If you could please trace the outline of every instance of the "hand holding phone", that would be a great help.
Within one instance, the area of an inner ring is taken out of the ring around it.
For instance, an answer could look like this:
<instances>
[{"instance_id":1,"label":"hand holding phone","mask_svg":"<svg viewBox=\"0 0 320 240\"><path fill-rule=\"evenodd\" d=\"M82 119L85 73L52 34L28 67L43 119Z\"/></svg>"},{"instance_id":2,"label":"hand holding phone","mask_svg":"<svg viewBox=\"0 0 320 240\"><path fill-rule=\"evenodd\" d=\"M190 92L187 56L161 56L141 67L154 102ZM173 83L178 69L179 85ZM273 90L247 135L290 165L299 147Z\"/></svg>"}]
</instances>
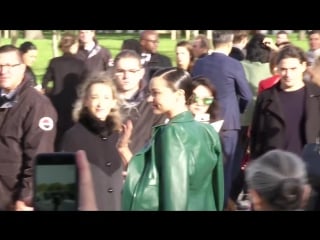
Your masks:
<instances>
[{"instance_id":1,"label":"hand holding phone","mask_svg":"<svg viewBox=\"0 0 320 240\"><path fill-rule=\"evenodd\" d=\"M49 153L37 154L34 171L34 194L33 199L34 203L33 205L35 211L74 211L78 210L78 170L75 153L68 153L61 152L57 153Z\"/></svg>"},{"instance_id":2,"label":"hand holding phone","mask_svg":"<svg viewBox=\"0 0 320 240\"><path fill-rule=\"evenodd\" d=\"M194 118L196 121L204 122L209 123L210 119L210 114L206 113L202 114L196 114Z\"/></svg>"}]
</instances>

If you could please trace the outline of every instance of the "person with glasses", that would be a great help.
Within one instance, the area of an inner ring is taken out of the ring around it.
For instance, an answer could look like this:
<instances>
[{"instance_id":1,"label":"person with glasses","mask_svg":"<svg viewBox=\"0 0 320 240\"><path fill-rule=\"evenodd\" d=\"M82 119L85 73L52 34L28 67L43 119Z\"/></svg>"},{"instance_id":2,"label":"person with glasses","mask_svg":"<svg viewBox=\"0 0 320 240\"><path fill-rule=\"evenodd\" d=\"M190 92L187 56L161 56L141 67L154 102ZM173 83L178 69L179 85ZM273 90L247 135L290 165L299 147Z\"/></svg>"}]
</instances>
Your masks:
<instances>
[{"instance_id":1,"label":"person with glasses","mask_svg":"<svg viewBox=\"0 0 320 240\"><path fill-rule=\"evenodd\" d=\"M0 93L1 97L0 110L0 153L0 210L23 210L28 209L26 200L32 198L33 165L35 156L39 153L54 151L54 142L56 134L56 130L57 114L53 106L48 98L33 88L30 80L25 72L27 66L23 63L21 51L16 47L12 45L4 45L0 47Z\"/></svg>"},{"instance_id":2,"label":"person with glasses","mask_svg":"<svg viewBox=\"0 0 320 240\"><path fill-rule=\"evenodd\" d=\"M147 69L148 80L150 79L152 75L157 69L167 67L171 67L172 63L170 58L162 54L158 53L159 39L159 35L156 30L145 30L141 32L140 36L140 40L139 40L141 45L142 51L141 55L143 64Z\"/></svg>"},{"instance_id":3,"label":"person with glasses","mask_svg":"<svg viewBox=\"0 0 320 240\"><path fill-rule=\"evenodd\" d=\"M141 63L141 56L133 50L124 50L117 54L114 60L113 76L117 87L117 90L122 100L121 111L124 121L130 119L133 124L133 134L129 146L132 152L135 153L145 146L145 145L149 140L151 136L152 127L159 124L164 124L166 117L163 115L155 115L152 110L152 106L146 101L149 94L147 87L146 80L144 79L145 75L145 69Z\"/></svg>"},{"instance_id":4,"label":"person with glasses","mask_svg":"<svg viewBox=\"0 0 320 240\"><path fill-rule=\"evenodd\" d=\"M122 203L122 209L137 211L141 210L158 211L223 211L224 193L223 158L219 134L208 124L196 121L186 105L189 88L192 81L190 74L186 71L178 68L165 68L157 71L151 80L149 87L151 94L148 99L155 114L165 114L170 121L166 124L159 125L153 128L153 134L148 144L136 154L130 153L130 148L125 149L127 154L123 154L126 142L129 138L131 128L128 124L118 145L122 145L122 156L128 164L127 174L123 188Z\"/></svg>"}]
</instances>

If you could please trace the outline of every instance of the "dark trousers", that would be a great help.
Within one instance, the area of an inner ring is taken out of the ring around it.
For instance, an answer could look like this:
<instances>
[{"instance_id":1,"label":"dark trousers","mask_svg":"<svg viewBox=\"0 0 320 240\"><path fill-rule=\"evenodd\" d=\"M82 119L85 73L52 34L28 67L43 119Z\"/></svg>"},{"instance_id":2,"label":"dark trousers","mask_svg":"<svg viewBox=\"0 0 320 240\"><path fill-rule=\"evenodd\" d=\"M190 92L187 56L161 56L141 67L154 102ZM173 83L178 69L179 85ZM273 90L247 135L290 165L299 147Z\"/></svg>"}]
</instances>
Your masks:
<instances>
[{"instance_id":1,"label":"dark trousers","mask_svg":"<svg viewBox=\"0 0 320 240\"><path fill-rule=\"evenodd\" d=\"M241 169L242 161L244 160L248 146L249 146L249 140L247 132L248 132L248 126L242 126L240 131L235 153L233 169L232 170L232 181L231 185L230 198L234 201L236 201L238 197L241 192L245 187L244 175L244 171L242 170Z\"/></svg>"},{"instance_id":2,"label":"dark trousers","mask_svg":"<svg viewBox=\"0 0 320 240\"><path fill-rule=\"evenodd\" d=\"M225 195L224 204L225 208L227 206L227 202L229 198L230 190L231 190L232 178L234 163L234 159L238 138L239 130L224 130L220 132L221 141L224 157L224 181Z\"/></svg>"}]
</instances>

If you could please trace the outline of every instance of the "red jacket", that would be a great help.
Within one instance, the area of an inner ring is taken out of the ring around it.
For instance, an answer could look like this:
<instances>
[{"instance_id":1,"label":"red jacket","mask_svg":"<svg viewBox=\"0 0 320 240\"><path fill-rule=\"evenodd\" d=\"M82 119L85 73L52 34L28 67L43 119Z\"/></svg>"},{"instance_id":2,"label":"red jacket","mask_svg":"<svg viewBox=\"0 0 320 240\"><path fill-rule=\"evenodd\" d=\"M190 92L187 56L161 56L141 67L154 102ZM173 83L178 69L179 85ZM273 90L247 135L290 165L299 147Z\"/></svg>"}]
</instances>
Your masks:
<instances>
[{"instance_id":1,"label":"red jacket","mask_svg":"<svg viewBox=\"0 0 320 240\"><path fill-rule=\"evenodd\" d=\"M280 75L273 75L273 76L266 79L260 81L258 87L258 94L262 92L262 91L267 89L271 87L277 83L280 79Z\"/></svg>"}]
</instances>

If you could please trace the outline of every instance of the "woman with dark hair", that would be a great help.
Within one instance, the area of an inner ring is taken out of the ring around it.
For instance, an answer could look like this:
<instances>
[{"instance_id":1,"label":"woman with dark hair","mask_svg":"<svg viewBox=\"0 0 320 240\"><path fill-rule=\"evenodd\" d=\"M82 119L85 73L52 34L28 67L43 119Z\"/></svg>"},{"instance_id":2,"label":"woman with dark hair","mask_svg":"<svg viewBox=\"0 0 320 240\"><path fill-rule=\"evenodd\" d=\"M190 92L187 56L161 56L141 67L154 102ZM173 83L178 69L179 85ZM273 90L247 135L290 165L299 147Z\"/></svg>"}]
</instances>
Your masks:
<instances>
[{"instance_id":1,"label":"woman with dark hair","mask_svg":"<svg viewBox=\"0 0 320 240\"><path fill-rule=\"evenodd\" d=\"M118 150L125 163L129 163L122 198L122 210L150 210L219 211L223 210L224 194L223 159L220 140L216 131L208 124L195 121L186 104L186 96L190 96L190 85L193 80L187 71L176 68L164 68L156 72L151 80L149 87L151 94L149 101L152 105L155 114L165 114L169 119L169 123L154 127L153 134L149 144L134 156L130 155L130 150L127 146L131 128L130 124L123 126L124 133L118 144Z\"/></svg>"},{"instance_id":2,"label":"woman with dark hair","mask_svg":"<svg viewBox=\"0 0 320 240\"><path fill-rule=\"evenodd\" d=\"M193 78L190 87L191 89L187 92L191 94L190 96L186 95L187 100L188 98L187 104L189 109L194 115L197 120L197 116L203 116L208 115L205 118L207 122L212 123L221 120L218 112L219 110L218 103L216 100L216 89L208 79L204 77L201 76Z\"/></svg>"},{"instance_id":3,"label":"woman with dark hair","mask_svg":"<svg viewBox=\"0 0 320 240\"><path fill-rule=\"evenodd\" d=\"M36 46L36 45L29 41L25 41L27 42L23 42L20 46L19 49L22 55L22 60L26 65L26 72L25 72L28 79L30 79L31 82L33 87L37 86L37 81L36 76L33 71L32 68L32 66L36 59L38 54L38 50Z\"/></svg>"},{"instance_id":4,"label":"woman with dark hair","mask_svg":"<svg viewBox=\"0 0 320 240\"><path fill-rule=\"evenodd\" d=\"M183 41L178 42L176 45L176 57L177 67L187 71L190 73L191 73L194 63L196 59L193 51L193 47L191 43L188 41L183 40Z\"/></svg>"}]
</instances>

